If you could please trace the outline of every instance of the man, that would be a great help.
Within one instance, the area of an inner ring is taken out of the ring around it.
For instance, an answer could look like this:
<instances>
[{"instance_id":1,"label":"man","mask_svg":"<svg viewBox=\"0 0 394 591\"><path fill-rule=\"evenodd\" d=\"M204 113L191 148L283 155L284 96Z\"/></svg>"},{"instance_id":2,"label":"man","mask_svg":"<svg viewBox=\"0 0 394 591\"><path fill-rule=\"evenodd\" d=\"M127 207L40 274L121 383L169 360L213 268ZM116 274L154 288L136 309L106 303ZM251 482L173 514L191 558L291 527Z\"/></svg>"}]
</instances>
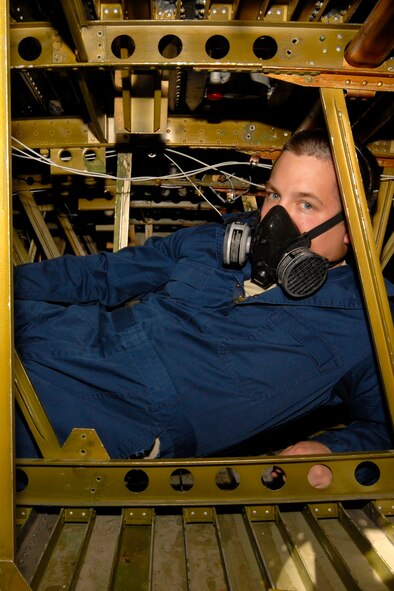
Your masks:
<instances>
[{"instance_id":1,"label":"man","mask_svg":"<svg viewBox=\"0 0 394 591\"><path fill-rule=\"evenodd\" d=\"M69 256L15 268L15 336L17 348L59 439L63 442L73 427L94 427L112 458L142 457L152 450L161 457L206 456L304 416L318 408L347 404L350 422L344 429L331 431L288 447L282 454L306 454L383 449L391 447L391 433L385 415L385 405L364 308L354 272L344 261L349 249L349 237L343 216L339 191L327 137L319 132L302 132L293 136L272 170L257 229L249 246L250 225L210 224L179 231L164 239L153 238L142 247L84 257ZM17 455L31 456L37 453L22 421L17 422ZM326 486L330 478L327 468L316 466L310 480L314 486ZM239 231L245 252L239 260L232 255L239 250ZM394 293L392 284L387 285L390 295Z\"/></svg>"}]
</instances>

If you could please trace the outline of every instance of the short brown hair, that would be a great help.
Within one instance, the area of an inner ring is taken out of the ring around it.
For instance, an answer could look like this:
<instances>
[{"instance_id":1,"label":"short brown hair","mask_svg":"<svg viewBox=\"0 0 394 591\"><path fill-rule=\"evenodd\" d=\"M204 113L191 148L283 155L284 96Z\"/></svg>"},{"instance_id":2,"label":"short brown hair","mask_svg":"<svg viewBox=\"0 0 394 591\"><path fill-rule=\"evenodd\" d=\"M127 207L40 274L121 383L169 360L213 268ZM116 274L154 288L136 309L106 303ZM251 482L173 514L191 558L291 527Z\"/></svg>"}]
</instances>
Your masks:
<instances>
[{"instance_id":1,"label":"short brown hair","mask_svg":"<svg viewBox=\"0 0 394 591\"><path fill-rule=\"evenodd\" d=\"M323 160L333 160L329 138L327 131L319 128L320 129L312 129L302 130L294 133L286 143L283 148L283 152L287 151L297 155L305 155L314 157ZM355 140L355 147L369 210L372 213L375 204L380 183L380 169L374 156L367 146L366 146Z\"/></svg>"},{"instance_id":2,"label":"short brown hair","mask_svg":"<svg viewBox=\"0 0 394 591\"><path fill-rule=\"evenodd\" d=\"M288 151L297 155L304 155L313 156L319 159L326 160L332 160L332 156L328 134L322 129L307 129L309 130L304 130L294 133L286 143L283 148L283 151Z\"/></svg>"}]
</instances>

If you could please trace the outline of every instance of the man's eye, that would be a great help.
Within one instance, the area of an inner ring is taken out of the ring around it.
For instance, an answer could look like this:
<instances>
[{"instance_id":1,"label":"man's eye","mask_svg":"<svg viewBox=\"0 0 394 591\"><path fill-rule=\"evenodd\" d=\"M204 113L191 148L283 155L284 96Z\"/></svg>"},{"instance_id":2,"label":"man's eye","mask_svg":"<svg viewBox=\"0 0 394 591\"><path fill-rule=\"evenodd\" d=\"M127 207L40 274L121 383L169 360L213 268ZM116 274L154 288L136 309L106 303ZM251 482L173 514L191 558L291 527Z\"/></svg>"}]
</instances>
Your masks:
<instances>
[{"instance_id":1,"label":"man's eye","mask_svg":"<svg viewBox=\"0 0 394 591\"><path fill-rule=\"evenodd\" d=\"M302 202L301 207L303 208L301 209L308 210L313 209L313 207L311 203L309 202Z\"/></svg>"},{"instance_id":2,"label":"man's eye","mask_svg":"<svg viewBox=\"0 0 394 591\"><path fill-rule=\"evenodd\" d=\"M275 200L279 200L280 198L280 197L277 193L273 192L268 192L267 194L268 198L275 201Z\"/></svg>"}]
</instances>

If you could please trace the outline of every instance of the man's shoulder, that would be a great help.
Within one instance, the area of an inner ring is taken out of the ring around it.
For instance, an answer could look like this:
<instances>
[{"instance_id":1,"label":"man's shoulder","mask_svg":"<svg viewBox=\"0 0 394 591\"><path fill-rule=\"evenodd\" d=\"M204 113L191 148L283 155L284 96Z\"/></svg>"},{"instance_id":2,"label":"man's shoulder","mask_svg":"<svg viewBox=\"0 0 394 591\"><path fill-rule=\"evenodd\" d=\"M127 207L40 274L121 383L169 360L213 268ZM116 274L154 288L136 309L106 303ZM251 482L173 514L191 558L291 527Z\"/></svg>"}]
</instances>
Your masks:
<instances>
[{"instance_id":1,"label":"man's shoulder","mask_svg":"<svg viewBox=\"0 0 394 591\"><path fill-rule=\"evenodd\" d=\"M391 280L386 277L384 277L384 280L386 288L388 295L390 298L394 298L394 284Z\"/></svg>"}]
</instances>

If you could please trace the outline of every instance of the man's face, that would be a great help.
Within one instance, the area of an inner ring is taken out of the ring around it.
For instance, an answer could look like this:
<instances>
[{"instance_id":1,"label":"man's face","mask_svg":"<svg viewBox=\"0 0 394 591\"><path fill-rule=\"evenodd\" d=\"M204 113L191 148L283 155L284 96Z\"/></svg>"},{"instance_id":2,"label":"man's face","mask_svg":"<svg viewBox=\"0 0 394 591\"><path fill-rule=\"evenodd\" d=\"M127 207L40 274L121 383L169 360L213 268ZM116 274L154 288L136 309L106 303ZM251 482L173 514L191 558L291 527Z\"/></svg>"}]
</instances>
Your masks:
<instances>
[{"instance_id":1,"label":"man's face","mask_svg":"<svg viewBox=\"0 0 394 591\"><path fill-rule=\"evenodd\" d=\"M299 156L285 151L276 162L266 186L267 194L262 207L260 217L263 218L272 207L279 204L285 208L301 233L312 229L341 211L342 206L333 163L329 160L321 160L312 156L303 155ZM312 240L310 250L325 257L331 262L345 257L350 238L347 233L345 223L341 221L338 225Z\"/></svg>"}]
</instances>

